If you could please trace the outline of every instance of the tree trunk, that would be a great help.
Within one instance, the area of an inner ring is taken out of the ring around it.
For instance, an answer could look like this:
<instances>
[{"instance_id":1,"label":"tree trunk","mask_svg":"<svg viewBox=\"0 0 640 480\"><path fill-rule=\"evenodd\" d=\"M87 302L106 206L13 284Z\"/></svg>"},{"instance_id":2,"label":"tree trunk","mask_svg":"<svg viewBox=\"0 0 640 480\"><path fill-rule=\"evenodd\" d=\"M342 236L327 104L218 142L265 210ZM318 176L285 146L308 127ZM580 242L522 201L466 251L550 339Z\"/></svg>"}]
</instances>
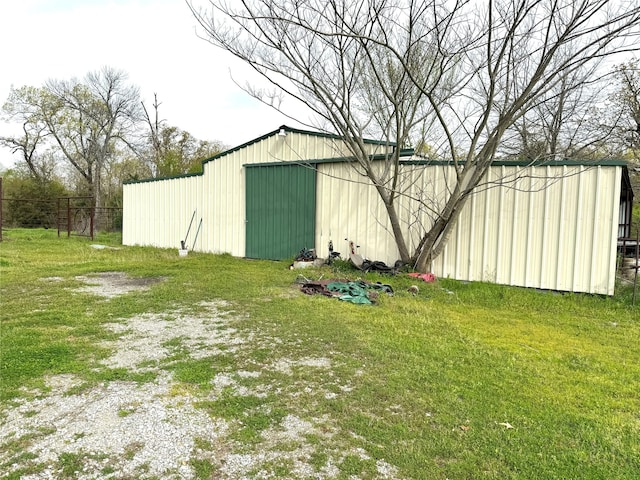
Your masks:
<instances>
[{"instance_id":1,"label":"tree trunk","mask_svg":"<svg viewBox=\"0 0 640 480\"><path fill-rule=\"evenodd\" d=\"M382 200L387 212L396 244L401 260L406 263L410 263L410 254L405 239L403 230L394 203L389 196L387 191L383 186L376 185L376 188Z\"/></svg>"},{"instance_id":2,"label":"tree trunk","mask_svg":"<svg viewBox=\"0 0 640 480\"><path fill-rule=\"evenodd\" d=\"M471 194L471 190L468 189L470 185L476 185L490 164L488 164L483 170L476 165L466 167L460 174L454 189L441 212L431 228L425 235L421 241L419 247L414 255L415 260L414 267L417 271L426 272L431 269L433 260L441 254L448 241L452 230L456 225L463 208Z\"/></svg>"}]
</instances>

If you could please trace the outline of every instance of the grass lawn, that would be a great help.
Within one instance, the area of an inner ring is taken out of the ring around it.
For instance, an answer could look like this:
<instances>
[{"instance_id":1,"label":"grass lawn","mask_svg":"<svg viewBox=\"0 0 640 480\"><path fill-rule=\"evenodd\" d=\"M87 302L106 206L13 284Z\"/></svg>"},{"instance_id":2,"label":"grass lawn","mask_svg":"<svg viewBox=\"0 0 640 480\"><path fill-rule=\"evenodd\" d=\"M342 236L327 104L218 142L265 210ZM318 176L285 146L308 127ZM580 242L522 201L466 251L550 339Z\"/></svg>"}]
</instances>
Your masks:
<instances>
[{"instance_id":1,"label":"grass lawn","mask_svg":"<svg viewBox=\"0 0 640 480\"><path fill-rule=\"evenodd\" d=\"M104 325L136 316L180 310L199 314L204 302L225 301L235 330L246 340L241 349L195 358L186 354L184 340L176 337L164 345L173 355L157 363L158 370L172 373L177 393L186 391L200 399L197 407L212 417L236 423L227 436L227 448L239 452L255 452L265 448L265 432L289 418L322 421L330 435L306 433L303 440L310 446L306 460L318 475L302 477L286 462L265 463L248 478L285 478L542 479L638 479L640 472L640 307L631 305L631 290L619 288L615 297L553 293L495 285L441 280L433 284L420 284L418 296L406 292L415 281L405 276L387 277L368 274L365 279L391 284L396 292L393 296L380 295L378 306L355 305L324 297L301 295L294 281L300 272L310 278L359 277L349 268L290 271L286 262L255 261L192 252L182 259L175 250L120 246L117 236L60 239L51 231L9 230L0 244L0 426L8 409L46 389L45 378L68 373L82 379L82 389L114 381L150 382L155 375L125 368L109 368L100 361L111 354L106 342L117 336ZM129 277L163 279L143 291L130 293L105 301L78 289L83 285L78 277L100 272L125 272ZM235 379L248 389L265 388L265 395L240 395L236 389L215 386L219 373L246 372ZM216 460L194 455L190 462L196 478L218 478ZM59 456L60 477L74 478L76 457ZM14 464L30 438L0 444L0 451L12 451ZM302 368L311 359L330 362L331 368ZM25 461L24 473L37 473L42 467ZM395 468L388 478L380 470L381 461ZM200 452L219 448L202 441L197 445ZM319 476L331 464L333 475ZM97 243L118 249L93 249ZM9 466L0 462L0 473Z\"/></svg>"}]
</instances>

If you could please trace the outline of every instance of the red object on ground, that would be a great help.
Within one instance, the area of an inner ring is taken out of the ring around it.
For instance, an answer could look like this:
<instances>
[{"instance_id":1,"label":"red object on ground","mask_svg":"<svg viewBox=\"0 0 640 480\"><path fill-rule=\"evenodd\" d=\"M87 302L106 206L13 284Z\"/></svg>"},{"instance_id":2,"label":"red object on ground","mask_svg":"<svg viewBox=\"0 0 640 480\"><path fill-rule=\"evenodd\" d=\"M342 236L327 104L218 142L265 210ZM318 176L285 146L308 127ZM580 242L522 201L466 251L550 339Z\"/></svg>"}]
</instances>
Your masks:
<instances>
[{"instance_id":1,"label":"red object on ground","mask_svg":"<svg viewBox=\"0 0 640 480\"><path fill-rule=\"evenodd\" d=\"M432 273L420 273L414 272L416 273L409 273L408 275L415 278L419 278L423 280L424 282L431 283L435 281L436 281L437 277Z\"/></svg>"}]
</instances>

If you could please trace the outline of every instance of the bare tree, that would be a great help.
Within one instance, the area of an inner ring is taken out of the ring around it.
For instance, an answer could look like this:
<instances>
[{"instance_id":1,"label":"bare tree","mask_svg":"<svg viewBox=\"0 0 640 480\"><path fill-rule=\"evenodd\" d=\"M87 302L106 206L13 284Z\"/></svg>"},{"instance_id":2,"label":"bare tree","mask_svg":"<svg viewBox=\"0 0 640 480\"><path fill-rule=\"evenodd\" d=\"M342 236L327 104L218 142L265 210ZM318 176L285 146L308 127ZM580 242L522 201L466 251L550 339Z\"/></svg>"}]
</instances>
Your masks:
<instances>
[{"instance_id":1,"label":"bare tree","mask_svg":"<svg viewBox=\"0 0 640 480\"><path fill-rule=\"evenodd\" d=\"M637 58L620 65L615 69L616 83L616 90L613 96L613 108L617 121L615 125L616 138L618 142L623 154L631 154L636 160L640 159L640 62Z\"/></svg>"},{"instance_id":2,"label":"bare tree","mask_svg":"<svg viewBox=\"0 0 640 480\"><path fill-rule=\"evenodd\" d=\"M602 121L606 108L601 101L606 98L602 93L609 90L608 86L612 79L610 71L598 76L595 66L587 71L578 70L561 75L555 86L516 121L502 139L498 152L510 158L531 161L540 161L548 159L584 159L611 155L608 143L614 128Z\"/></svg>"},{"instance_id":3,"label":"bare tree","mask_svg":"<svg viewBox=\"0 0 640 480\"><path fill-rule=\"evenodd\" d=\"M153 118L144 104L142 104L146 124L149 132L145 135L144 147L138 149L139 156L150 169L154 177L164 177L199 172L202 168L202 161L223 151L224 146L221 142L198 140L188 132L177 127L168 125L166 121L159 117L159 108L161 104L158 100L157 94L154 94L153 113Z\"/></svg>"},{"instance_id":4,"label":"bare tree","mask_svg":"<svg viewBox=\"0 0 640 480\"><path fill-rule=\"evenodd\" d=\"M163 150L160 138L160 133L165 120L161 120L159 116L159 108L160 104L158 100L157 93L154 93L154 101L152 105L154 114L153 119L150 115L149 112L143 102L142 106L144 113L144 119L149 129L148 136L148 142L150 145L148 158L150 157L147 163L149 164L154 176L159 176L158 170L159 170L158 166L161 162L161 158L163 157Z\"/></svg>"},{"instance_id":5,"label":"bare tree","mask_svg":"<svg viewBox=\"0 0 640 480\"><path fill-rule=\"evenodd\" d=\"M573 91L577 83L591 78L577 72L592 72L593 65L610 55L639 48L640 7L631 0L455 0L450 2L402 0L368 0L360 3L341 0L245 0L230 5L223 0L210 0L208 8L198 7L193 0L186 1L204 31L205 39L251 65L274 90L245 85L245 89L263 101L283 110L282 95L297 100L315 114L316 126L343 137L358 168L376 188L388 214L399 253L404 261L412 260L418 270L426 270L443 249L465 203L483 179L498 154L504 135L534 107L542 108L565 81L562 91ZM397 198L402 195L400 149L419 131L424 141L435 148L439 156L448 158L456 176L441 202L422 201L418 207L430 212L431 224L426 226L414 251L409 251L406 233L397 211ZM362 139L367 135L387 140L385 166L375 165Z\"/></svg>"},{"instance_id":6,"label":"bare tree","mask_svg":"<svg viewBox=\"0 0 640 480\"><path fill-rule=\"evenodd\" d=\"M21 124L23 134L19 136L12 136L0 137L0 145L9 148L13 154L18 154L27 167L30 175L36 180L43 181L51 177L54 165L47 161L47 157L39 153L39 149L46 143L47 130L39 115L35 100L38 95L37 90L32 87L23 87L17 90L12 89L9 96L2 109L6 121L16 121Z\"/></svg>"},{"instance_id":7,"label":"bare tree","mask_svg":"<svg viewBox=\"0 0 640 480\"><path fill-rule=\"evenodd\" d=\"M69 81L53 80L48 81L44 89L46 93L40 112L50 134L66 159L85 180L90 194L95 198L95 207L100 207L101 197L101 184L105 165L112 160L117 141L126 142L140 116L140 105L138 88L127 83L127 75L123 72L106 67L99 71L89 73L83 83L73 80Z\"/></svg>"}]
</instances>

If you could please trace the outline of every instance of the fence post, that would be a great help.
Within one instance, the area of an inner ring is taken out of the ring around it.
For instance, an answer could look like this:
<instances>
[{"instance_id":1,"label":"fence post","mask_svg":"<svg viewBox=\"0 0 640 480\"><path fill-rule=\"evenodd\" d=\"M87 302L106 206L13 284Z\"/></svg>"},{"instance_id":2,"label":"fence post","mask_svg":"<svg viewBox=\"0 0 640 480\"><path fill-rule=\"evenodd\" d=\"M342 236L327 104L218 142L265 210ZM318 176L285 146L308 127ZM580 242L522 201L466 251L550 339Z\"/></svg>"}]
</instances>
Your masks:
<instances>
[{"instance_id":1,"label":"fence post","mask_svg":"<svg viewBox=\"0 0 640 480\"><path fill-rule=\"evenodd\" d=\"M96 212L95 204L93 199L91 200L90 217L90 237L93 242L94 239L94 219Z\"/></svg>"},{"instance_id":2,"label":"fence post","mask_svg":"<svg viewBox=\"0 0 640 480\"><path fill-rule=\"evenodd\" d=\"M71 236L71 232L72 224L71 215L70 198L68 197L66 198L67 202L67 236L69 237Z\"/></svg>"},{"instance_id":3,"label":"fence post","mask_svg":"<svg viewBox=\"0 0 640 480\"><path fill-rule=\"evenodd\" d=\"M59 196L57 199L57 209L56 220L57 228L58 238L60 237L61 225L61 213L60 202L61 198Z\"/></svg>"}]
</instances>

